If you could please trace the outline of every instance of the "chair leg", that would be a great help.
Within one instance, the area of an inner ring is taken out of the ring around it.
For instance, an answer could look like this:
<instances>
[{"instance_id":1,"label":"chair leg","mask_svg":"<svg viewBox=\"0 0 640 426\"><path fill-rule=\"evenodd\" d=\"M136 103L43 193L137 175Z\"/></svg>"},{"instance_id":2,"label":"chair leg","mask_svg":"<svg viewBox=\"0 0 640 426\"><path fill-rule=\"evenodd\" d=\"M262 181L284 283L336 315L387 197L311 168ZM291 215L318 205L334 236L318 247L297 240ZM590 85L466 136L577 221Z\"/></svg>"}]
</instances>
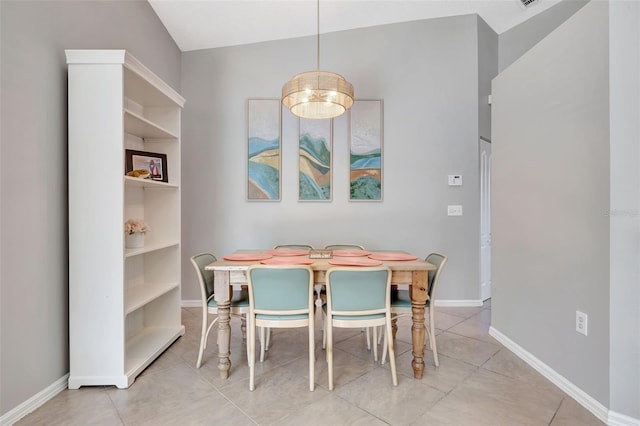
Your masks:
<instances>
[{"instance_id":1,"label":"chair leg","mask_svg":"<svg viewBox=\"0 0 640 426\"><path fill-rule=\"evenodd\" d=\"M390 318L387 318L386 324L385 344L388 344L389 357L390 363L390 367L392 375L392 382L394 386L398 386L398 381L396 368L395 357L395 349L394 340L391 336L392 336L391 323Z\"/></svg>"},{"instance_id":2,"label":"chair leg","mask_svg":"<svg viewBox=\"0 0 640 426\"><path fill-rule=\"evenodd\" d=\"M328 383L329 389L331 392L334 388L333 377L333 357L332 334L332 326L328 317L327 316L327 320L325 324L326 336L326 355L327 361L328 379Z\"/></svg>"},{"instance_id":3,"label":"chair leg","mask_svg":"<svg viewBox=\"0 0 640 426\"><path fill-rule=\"evenodd\" d=\"M272 329L268 328L266 330L266 336L265 351L269 351L271 334L271 330Z\"/></svg>"},{"instance_id":4,"label":"chair leg","mask_svg":"<svg viewBox=\"0 0 640 426\"><path fill-rule=\"evenodd\" d=\"M381 365L384 365L386 361L386 356L388 348L388 340L387 342L388 337L386 331L384 333L384 337L382 353Z\"/></svg>"},{"instance_id":5,"label":"chair leg","mask_svg":"<svg viewBox=\"0 0 640 426\"><path fill-rule=\"evenodd\" d=\"M265 337L266 331L266 327L261 327L260 330L260 343L261 348L260 353L260 362L264 362L264 358L266 342L266 335Z\"/></svg>"},{"instance_id":6,"label":"chair leg","mask_svg":"<svg viewBox=\"0 0 640 426\"><path fill-rule=\"evenodd\" d=\"M322 338L322 349L324 350L326 349L327 335L326 337L327 331L326 332L327 326L327 318L325 315L323 318L322 324L323 322L323 326L322 333L323 331Z\"/></svg>"},{"instance_id":7,"label":"chair leg","mask_svg":"<svg viewBox=\"0 0 640 426\"><path fill-rule=\"evenodd\" d=\"M369 350L370 352L371 348L370 331L370 327L368 327L366 328L366 332L367 350Z\"/></svg>"},{"instance_id":8,"label":"chair leg","mask_svg":"<svg viewBox=\"0 0 640 426\"><path fill-rule=\"evenodd\" d=\"M312 318L310 318L309 323L308 340L309 338L309 390L314 392L315 382L315 333L314 335L315 326L314 322Z\"/></svg>"},{"instance_id":9,"label":"chair leg","mask_svg":"<svg viewBox=\"0 0 640 426\"><path fill-rule=\"evenodd\" d=\"M246 343L247 359L248 365L250 365L250 360L249 349L250 343L248 338L247 337Z\"/></svg>"},{"instance_id":10,"label":"chair leg","mask_svg":"<svg viewBox=\"0 0 640 426\"><path fill-rule=\"evenodd\" d=\"M249 335L248 340L249 348L249 352L248 356L249 360L249 367L250 375L249 390L252 391L255 389L255 331L256 333L255 318L249 317Z\"/></svg>"},{"instance_id":11,"label":"chair leg","mask_svg":"<svg viewBox=\"0 0 640 426\"><path fill-rule=\"evenodd\" d=\"M429 314L430 318L429 328L426 330L429 330L429 338L431 349L433 353L435 366L439 368L439 362L436 343L434 317L432 314L431 307L428 309L430 310Z\"/></svg>"},{"instance_id":12,"label":"chair leg","mask_svg":"<svg viewBox=\"0 0 640 426\"><path fill-rule=\"evenodd\" d=\"M369 337L369 329L372 328L373 330L373 340L374 344L373 345L374 361L376 362L378 361L378 357L377 344L376 345L377 339L377 328L379 328L375 326L373 327L367 327L367 337ZM369 338L368 340L367 338L368 342L369 344Z\"/></svg>"},{"instance_id":13,"label":"chair leg","mask_svg":"<svg viewBox=\"0 0 640 426\"><path fill-rule=\"evenodd\" d=\"M210 331L213 326L217 321L217 316L207 327L208 316L208 312L205 311L203 314L203 319L201 333L201 339L199 352L197 362L197 368L200 368L202 361L204 350L207 344L208 335Z\"/></svg>"},{"instance_id":14,"label":"chair leg","mask_svg":"<svg viewBox=\"0 0 640 426\"><path fill-rule=\"evenodd\" d=\"M241 318L241 330L243 341L245 341L247 337L246 334L246 315L242 315Z\"/></svg>"}]
</instances>

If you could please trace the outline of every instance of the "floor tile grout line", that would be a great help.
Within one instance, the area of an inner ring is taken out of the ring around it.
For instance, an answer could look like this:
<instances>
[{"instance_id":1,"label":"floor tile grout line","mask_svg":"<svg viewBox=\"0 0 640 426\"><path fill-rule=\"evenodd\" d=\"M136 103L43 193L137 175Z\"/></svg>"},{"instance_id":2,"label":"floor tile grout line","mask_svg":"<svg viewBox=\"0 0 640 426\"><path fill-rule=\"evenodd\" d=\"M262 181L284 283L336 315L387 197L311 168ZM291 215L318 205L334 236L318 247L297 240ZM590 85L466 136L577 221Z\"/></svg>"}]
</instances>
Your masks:
<instances>
[{"instance_id":1,"label":"floor tile grout line","mask_svg":"<svg viewBox=\"0 0 640 426\"><path fill-rule=\"evenodd\" d=\"M440 372L427 360L429 348L425 347L425 380L420 383L412 383L412 369L403 364L403 368L397 372L401 383L413 387L421 395L425 392L429 392L429 404L424 404L424 413L409 413L380 410L374 405L366 405L365 400L354 400L353 404L344 398L350 396L351 392L343 393L341 397L337 392L330 393L325 386L317 384L316 389L327 397L325 404L316 405L317 397L307 400L303 398L305 404L295 404L279 412L280 419L269 421L263 415L264 403L272 404L267 394L257 399L241 395L248 378L241 362L235 361L241 374L236 378L221 384L218 378L216 366L218 359L213 347L207 349L207 353L211 355L208 368L196 369L195 365L199 339L193 339L193 335L199 335L200 321L193 319L199 315L200 311L182 309L190 315L183 320L188 330L184 338L178 339L170 349L175 349L169 357L165 356L163 362L151 365L137 379L153 384L158 380L165 381L164 376L173 380L177 373L168 373L172 369L179 369L190 375L194 372L201 384L196 387L203 392L194 393L195 399L212 397L219 400L219 404L230 414L229 421L236 417L241 422L253 425L262 425L271 424L283 426L293 424L292 420L298 419L298 423L310 412L321 413L332 405L332 398L340 399L339 407L357 419L365 419L387 425L394 424L384 420L381 415L395 420L393 416L403 414L407 424L419 425L426 420L439 415L451 405L447 400L461 404L460 399L467 392L487 380L498 384L507 379L508 388L519 389L523 386L533 386L537 393L543 393L548 391L544 383L529 380L529 369L525 366L521 368L507 355L511 352L501 344L480 339L484 335L468 336L452 331L453 325L441 331L451 336L448 341L454 344L468 342L469 348L458 350L451 345L452 353L462 359L449 356L440 351L441 361ZM26 418L18 424L42 424L42 418L52 422L76 419L82 419L94 414L92 405L85 404L83 395L92 394L67 390L68 394L52 403L47 410L47 404L30 415L32 423ZM371 362L363 373L359 368L346 376L351 389L358 390L358 385L354 385L353 381L362 380L375 386L385 380L389 371L389 366L373 362L371 353L358 346L358 341L363 342L357 335L345 338L344 349L335 349L351 359L350 363L358 364L363 359ZM104 414L110 416L111 424L132 425L141 413L130 412L127 404L138 401L147 403L156 398L155 392L142 394L134 391L129 397L124 390L122 396L114 391L114 386L106 386L101 388L109 399L109 404L105 401L103 406ZM537 416L539 424L555 425L554 423L569 421L580 422L579 418L574 415L572 421L568 416L573 414L574 409L569 396L561 392L552 398L544 398L547 402L533 406L544 409L544 415ZM307 358L305 350L298 355L298 348L289 348L290 343L283 339L282 346L286 351L286 357L280 357L281 351L269 357L271 362L283 360L282 364L272 364L269 370L273 374L279 375L277 369L287 370L296 369L295 377L302 375L301 358ZM501 419L515 419L524 412L504 406ZM492 346L484 347L480 343L487 343L498 346L496 351L489 351L487 359L477 357L476 349L480 348L483 352ZM470 327L480 327L480 319L477 313L460 322L467 322ZM244 349L237 337L232 340L236 359L247 360L236 351ZM489 408L493 402L492 398L484 398L478 394L480 409ZM411 348L401 353L396 353L396 359L401 356L409 362L411 358ZM316 344L318 365L322 364L324 352ZM411 345L410 340L398 339L398 346ZM171 387L183 382L183 380L165 382ZM170 395L158 400L157 404L164 405ZM326 364L323 373L315 377L322 380L326 373ZM205 423L208 415L200 416L199 422ZM411 326L409 322L402 324L402 327ZM254 416L249 415L245 408L253 412ZM435 381L428 380L430 372ZM152 411L147 419L152 419L154 415ZM198 402L196 406L201 406L206 402ZM234 336L240 334L234 328ZM343 412L335 411L338 416ZM215 337L210 341L215 344ZM356 404L363 404L366 409ZM371 379L366 377L372 373ZM480 365L472 364L479 361ZM374 373L379 369L385 370ZM314 409L308 408L313 404Z\"/></svg>"},{"instance_id":2,"label":"floor tile grout line","mask_svg":"<svg viewBox=\"0 0 640 426\"><path fill-rule=\"evenodd\" d=\"M122 426L126 426L126 422L125 421L112 398L108 391L107 393L107 388L105 386L104 391L108 398L120 421Z\"/></svg>"},{"instance_id":3,"label":"floor tile grout line","mask_svg":"<svg viewBox=\"0 0 640 426\"><path fill-rule=\"evenodd\" d=\"M259 425L259 423L251 416L229 398L222 389L219 389L215 384L205 377L200 376L202 380L206 382L212 386L228 403L234 407L244 415L252 422L257 425Z\"/></svg>"},{"instance_id":4,"label":"floor tile grout line","mask_svg":"<svg viewBox=\"0 0 640 426\"><path fill-rule=\"evenodd\" d=\"M558 406L553 415L549 421L548 425L551 426L558 413L566 397L567 396L563 396L558 405Z\"/></svg>"}]
</instances>

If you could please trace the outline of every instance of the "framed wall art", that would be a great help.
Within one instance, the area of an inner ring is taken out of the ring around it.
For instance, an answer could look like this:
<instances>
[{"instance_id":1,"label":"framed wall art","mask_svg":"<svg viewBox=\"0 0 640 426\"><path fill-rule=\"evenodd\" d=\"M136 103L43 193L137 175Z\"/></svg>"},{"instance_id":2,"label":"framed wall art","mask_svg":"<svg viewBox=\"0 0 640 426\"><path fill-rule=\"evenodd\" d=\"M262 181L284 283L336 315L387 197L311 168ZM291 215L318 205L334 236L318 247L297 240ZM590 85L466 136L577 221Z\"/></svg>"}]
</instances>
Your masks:
<instances>
[{"instance_id":1,"label":"framed wall art","mask_svg":"<svg viewBox=\"0 0 640 426\"><path fill-rule=\"evenodd\" d=\"M139 177L164 182L168 182L167 158L166 154L126 149L125 152L125 172L127 176Z\"/></svg>"},{"instance_id":2,"label":"framed wall art","mask_svg":"<svg viewBox=\"0 0 640 426\"><path fill-rule=\"evenodd\" d=\"M299 123L299 201L331 201L332 197L332 119L317 120L300 118Z\"/></svg>"},{"instance_id":3,"label":"framed wall art","mask_svg":"<svg viewBox=\"0 0 640 426\"><path fill-rule=\"evenodd\" d=\"M356 100L350 111L349 134L350 158L350 201L382 201L383 187L382 165L383 131L383 100Z\"/></svg>"},{"instance_id":4,"label":"framed wall art","mask_svg":"<svg viewBox=\"0 0 640 426\"><path fill-rule=\"evenodd\" d=\"M281 192L281 106L280 99L249 99L247 109L248 125L247 140L248 146L247 165L247 199L258 201L279 201Z\"/></svg>"}]
</instances>

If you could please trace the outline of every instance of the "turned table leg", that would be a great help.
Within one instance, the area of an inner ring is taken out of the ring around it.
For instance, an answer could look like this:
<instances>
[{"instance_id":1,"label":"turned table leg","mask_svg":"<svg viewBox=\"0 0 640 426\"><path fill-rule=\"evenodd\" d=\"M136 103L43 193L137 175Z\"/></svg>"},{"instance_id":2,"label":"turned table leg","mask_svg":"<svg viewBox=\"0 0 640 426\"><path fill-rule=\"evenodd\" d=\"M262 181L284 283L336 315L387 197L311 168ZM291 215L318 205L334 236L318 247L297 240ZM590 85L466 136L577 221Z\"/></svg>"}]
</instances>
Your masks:
<instances>
[{"instance_id":1,"label":"turned table leg","mask_svg":"<svg viewBox=\"0 0 640 426\"><path fill-rule=\"evenodd\" d=\"M230 322L230 289L229 285L230 275L229 271L220 271L216 270L214 273L215 299L218 306L218 338L217 342L218 348L218 368L220 372L220 376L223 380L228 378L231 366L230 355L230 339L231 335Z\"/></svg>"},{"instance_id":2,"label":"turned table leg","mask_svg":"<svg viewBox=\"0 0 640 426\"><path fill-rule=\"evenodd\" d=\"M427 271L414 271L412 275L412 284L410 287L410 294L412 305L412 354L413 356L412 365L414 372L414 378L422 379L425 364L424 363L425 328L424 321L425 305L427 298Z\"/></svg>"}]
</instances>

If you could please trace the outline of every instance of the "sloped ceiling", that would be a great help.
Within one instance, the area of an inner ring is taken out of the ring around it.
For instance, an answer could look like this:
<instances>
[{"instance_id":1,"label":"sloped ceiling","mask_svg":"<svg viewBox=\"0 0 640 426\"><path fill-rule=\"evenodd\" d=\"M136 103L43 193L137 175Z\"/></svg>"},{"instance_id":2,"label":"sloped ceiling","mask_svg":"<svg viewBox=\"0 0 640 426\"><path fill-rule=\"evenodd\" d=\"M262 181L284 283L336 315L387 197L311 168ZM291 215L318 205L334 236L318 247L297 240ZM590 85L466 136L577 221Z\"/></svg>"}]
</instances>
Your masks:
<instances>
[{"instance_id":1,"label":"sloped ceiling","mask_svg":"<svg viewBox=\"0 0 640 426\"><path fill-rule=\"evenodd\" d=\"M181 50L187 51L314 35L318 33L317 2L312 0L148 0L150 4ZM525 9L519 0L321 0L320 4L319 24L321 33L431 18L477 13L499 34L519 24L554 5L561 0L537 0Z\"/></svg>"}]
</instances>

